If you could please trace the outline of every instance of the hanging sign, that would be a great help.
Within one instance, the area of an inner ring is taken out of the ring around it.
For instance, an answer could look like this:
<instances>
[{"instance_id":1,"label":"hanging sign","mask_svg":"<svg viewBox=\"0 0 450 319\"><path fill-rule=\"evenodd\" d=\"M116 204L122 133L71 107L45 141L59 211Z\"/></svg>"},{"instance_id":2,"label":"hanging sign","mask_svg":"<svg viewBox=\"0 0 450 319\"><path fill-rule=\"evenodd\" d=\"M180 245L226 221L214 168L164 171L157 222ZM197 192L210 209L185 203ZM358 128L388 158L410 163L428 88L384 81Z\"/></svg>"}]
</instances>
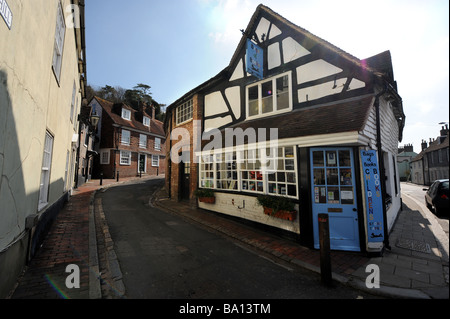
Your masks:
<instances>
[{"instance_id":1,"label":"hanging sign","mask_svg":"<svg viewBox=\"0 0 450 319\"><path fill-rule=\"evenodd\" d=\"M12 13L6 1L7 0L0 0L0 14L4 20L9 29L11 29L12 25Z\"/></svg>"},{"instance_id":2,"label":"hanging sign","mask_svg":"<svg viewBox=\"0 0 450 319\"><path fill-rule=\"evenodd\" d=\"M383 218L383 205L380 176L378 162L377 154L375 150L368 150L370 151L361 150L361 156L363 173L364 179L366 204L367 210L367 219L368 241L370 243L379 243L384 241L384 232L383 227L384 223Z\"/></svg>"},{"instance_id":3,"label":"hanging sign","mask_svg":"<svg viewBox=\"0 0 450 319\"><path fill-rule=\"evenodd\" d=\"M262 78L263 80L263 50L249 39L247 39L247 51L246 70L247 72L261 80Z\"/></svg>"}]
</instances>

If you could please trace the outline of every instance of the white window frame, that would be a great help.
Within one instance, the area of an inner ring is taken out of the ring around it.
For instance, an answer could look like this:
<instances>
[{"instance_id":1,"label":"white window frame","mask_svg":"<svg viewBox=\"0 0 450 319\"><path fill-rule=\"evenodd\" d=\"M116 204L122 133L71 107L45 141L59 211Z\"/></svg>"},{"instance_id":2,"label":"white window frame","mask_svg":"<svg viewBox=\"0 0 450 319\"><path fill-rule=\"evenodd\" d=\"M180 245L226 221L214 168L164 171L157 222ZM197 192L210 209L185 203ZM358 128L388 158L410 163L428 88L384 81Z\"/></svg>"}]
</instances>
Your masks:
<instances>
[{"instance_id":1,"label":"white window frame","mask_svg":"<svg viewBox=\"0 0 450 319\"><path fill-rule=\"evenodd\" d=\"M121 131L121 144L129 146L131 143L131 132L127 130L123 129Z\"/></svg>"},{"instance_id":2,"label":"white window frame","mask_svg":"<svg viewBox=\"0 0 450 319\"><path fill-rule=\"evenodd\" d=\"M145 116L143 118L143 125L149 127L150 127L150 118L149 118Z\"/></svg>"},{"instance_id":3,"label":"white window frame","mask_svg":"<svg viewBox=\"0 0 450 319\"><path fill-rule=\"evenodd\" d=\"M131 121L131 111L124 108L122 108L122 118L126 120Z\"/></svg>"},{"instance_id":4,"label":"white window frame","mask_svg":"<svg viewBox=\"0 0 450 319\"><path fill-rule=\"evenodd\" d=\"M152 155L152 167L159 167L159 162L160 160L159 155Z\"/></svg>"},{"instance_id":5,"label":"white window frame","mask_svg":"<svg viewBox=\"0 0 450 319\"><path fill-rule=\"evenodd\" d=\"M76 85L74 81L73 89L71 105L70 116L71 123L75 122L74 121L75 106L76 90Z\"/></svg>"},{"instance_id":6,"label":"white window frame","mask_svg":"<svg viewBox=\"0 0 450 319\"><path fill-rule=\"evenodd\" d=\"M101 150L100 163L102 165L109 165L110 163L110 151L108 150L103 150L102 152Z\"/></svg>"},{"instance_id":7,"label":"white window frame","mask_svg":"<svg viewBox=\"0 0 450 319\"><path fill-rule=\"evenodd\" d=\"M62 61L66 28L65 23L63 9L60 1L58 1L57 17L55 35L52 66L54 73L58 83L60 82L60 78L62 66Z\"/></svg>"},{"instance_id":8,"label":"white window frame","mask_svg":"<svg viewBox=\"0 0 450 319\"><path fill-rule=\"evenodd\" d=\"M139 144L139 148L146 149L147 147L147 135L143 134L140 134Z\"/></svg>"},{"instance_id":9,"label":"white window frame","mask_svg":"<svg viewBox=\"0 0 450 319\"><path fill-rule=\"evenodd\" d=\"M293 90L292 81L292 71L288 71L268 79L263 80L253 84L246 86L246 111L247 119L252 119L270 116L276 114L286 113L293 110L293 99L292 94ZM288 97L289 103L288 108L278 110L277 87L277 79L284 77L284 76L288 76ZM275 94L272 94L273 104L272 102L273 108L272 112L262 113L262 85L269 82L272 82L272 90ZM258 114L254 115L250 115L249 90L254 87L258 87Z\"/></svg>"},{"instance_id":10,"label":"white window frame","mask_svg":"<svg viewBox=\"0 0 450 319\"><path fill-rule=\"evenodd\" d=\"M49 196L50 179L52 160L52 154L53 148L54 138L47 130L44 144L43 157L41 171L40 189L39 198L38 209L39 211L47 205Z\"/></svg>"},{"instance_id":11,"label":"white window frame","mask_svg":"<svg viewBox=\"0 0 450 319\"><path fill-rule=\"evenodd\" d=\"M131 151L127 151L121 150L120 153L120 165L123 166L131 166Z\"/></svg>"},{"instance_id":12,"label":"white window frame","mask_svg":"<svg viewBox=\"0 0 450 319\"><path fill-rule=\"evenodd\" d=\"M67 188L68 180L69 165L70 159L70 153L71 152L67 151L66 160L65 172L64 185L64 191L67 191L68 187Z\"/></svg>"},{"instance_id":13,"label":"white window frame","mask_svg":"<svg viewBox=\"0 0 450 319\"><path fill-rule=\"evenodd\" d=\"M191 99L176 108L176 125L180 125L185 123L193 119L193 100Z\"/></svg>"},{"instance_id":14,"label":"white window frame","mask_svg":"<svg viewBox=\"0 0 450 319\"><path fill-rule=\"evenodd\" d=\"M199 180L201 188L221 189L233 192L242 192L258 194L265 194L291 198L296 200L299 196L299 186L297 166L297 153L296 146L291 146L287 145L278 147L273 150L266 149L266 154L261 154L260 150L247 148L244 150L233 151L217 150L212 153L203 153L201 156L201 162L199 165ZM279 187L284 186L285 190L284 194L280 192L272 193L269 192L269 184L275 184ZM278 181L278 177L274 180L269 180L272 175L284 175L284 181ZM289 186L295 185L295 196L288 194ZM272 164L274 159L278 163L283 162L281 167L274 167ZM294 174L295 182L288 180L288 174ZM287 154L286 149L292 149L292 153ZM262 179L258 179L257 173L262 175ZM264 167L261 163L265 162L269 160ZM250 184L254 185L254 189L251 189ZM285 165L289 163L289 168ZM255 175L251 177L251 172ZM236 178L234 173L238 173ZM225 165L222 163L225 159ZM235 186L236 181L238 186Z\"/></svg>"},{"instance_id":15,"label":"white window frame","mask_svg":"<svg viewBox=\"0 0 450 319\"><path fill-rule=\"evenodd\" d=\"M161 150L161 138L155 138L155 142L154 147L155 150Z\"/></svg>"}]
</instances>

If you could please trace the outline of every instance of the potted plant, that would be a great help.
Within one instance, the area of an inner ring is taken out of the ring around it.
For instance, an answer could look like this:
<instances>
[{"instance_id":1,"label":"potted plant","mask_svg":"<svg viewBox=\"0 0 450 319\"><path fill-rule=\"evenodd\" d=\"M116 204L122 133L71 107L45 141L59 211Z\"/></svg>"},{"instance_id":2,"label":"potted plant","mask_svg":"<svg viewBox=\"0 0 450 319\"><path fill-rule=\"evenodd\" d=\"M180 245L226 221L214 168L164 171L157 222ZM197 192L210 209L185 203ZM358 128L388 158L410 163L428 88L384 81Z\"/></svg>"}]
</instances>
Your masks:
<instances>
[{"instance_id":1,"label":"potted plant","mask_svg":"<svg viewBox=\"0 0 450 319\"><path fill-rule=\"evenodd\" d=\"M200 202L209 203L213 204L215 201L214 191L211 189L198 189L194 191L194 195L198 198Z\"/></svg>"},{"instance_id":2,"label":"potted plant","mask_svg":"<svg viewBox=\"0 0 450 319\"><path fill-rule=\"evenodd\" d=\"M289 199L285 197L279 196L263 195L257 196L257 201L259 205L264 207L264 213L271 216L278 218L292 221L295 220L297 212L295 210L295 206L293 202Z\"/></svg>"}]
</instances>

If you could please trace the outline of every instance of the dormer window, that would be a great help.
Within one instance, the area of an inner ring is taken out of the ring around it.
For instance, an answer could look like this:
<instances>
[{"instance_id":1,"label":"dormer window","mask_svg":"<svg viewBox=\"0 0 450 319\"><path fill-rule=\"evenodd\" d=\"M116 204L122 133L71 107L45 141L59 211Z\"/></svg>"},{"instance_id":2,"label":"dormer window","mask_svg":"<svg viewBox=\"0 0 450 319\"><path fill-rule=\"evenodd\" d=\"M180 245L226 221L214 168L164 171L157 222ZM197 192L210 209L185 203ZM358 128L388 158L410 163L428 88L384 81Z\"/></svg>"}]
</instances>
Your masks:
<instances>
[{"instance_id":1,"label":"dormer window","mask_svg":"<svg viewBox=\"0 0 450 319\"><path fill-rule=\"evenodd\" d=\"M124 108L122 108L122 118L129 121L131 120L131 111L128 110Z\"/></svg>"},{"instance_id":2,"label":"dormer window","mask_svg":"<svg viewBox=\"0 0 450 319\"><path fill-rule=\"evenodd\" d=\"M143 118L143 123L145 126L150 127L150 118L149 118L145 116Z\"/></svg>"}]
</instances>

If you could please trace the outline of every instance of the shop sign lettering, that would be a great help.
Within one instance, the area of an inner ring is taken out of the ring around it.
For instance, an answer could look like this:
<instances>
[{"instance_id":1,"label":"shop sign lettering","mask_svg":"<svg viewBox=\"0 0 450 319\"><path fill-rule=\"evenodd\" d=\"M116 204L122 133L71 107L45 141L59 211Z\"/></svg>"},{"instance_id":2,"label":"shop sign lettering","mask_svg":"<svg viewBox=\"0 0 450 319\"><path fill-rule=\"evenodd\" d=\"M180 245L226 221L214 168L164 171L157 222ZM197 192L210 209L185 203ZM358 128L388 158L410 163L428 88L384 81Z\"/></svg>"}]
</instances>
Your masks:
<instances>
[{"instance_id":1,"label":"shop sign lettering","mask_svg":"<svg viewBox=\"0 0 450 319\"><path fill-rule=\"evenodd\" d=\"M368 242L384 242L383 217L383 206L381 186L378 162L376 151L372 150L366 151L362 149L361 157L364 176L365 196L366 200L367 216Z\"/></svg>"}]
</instances>

